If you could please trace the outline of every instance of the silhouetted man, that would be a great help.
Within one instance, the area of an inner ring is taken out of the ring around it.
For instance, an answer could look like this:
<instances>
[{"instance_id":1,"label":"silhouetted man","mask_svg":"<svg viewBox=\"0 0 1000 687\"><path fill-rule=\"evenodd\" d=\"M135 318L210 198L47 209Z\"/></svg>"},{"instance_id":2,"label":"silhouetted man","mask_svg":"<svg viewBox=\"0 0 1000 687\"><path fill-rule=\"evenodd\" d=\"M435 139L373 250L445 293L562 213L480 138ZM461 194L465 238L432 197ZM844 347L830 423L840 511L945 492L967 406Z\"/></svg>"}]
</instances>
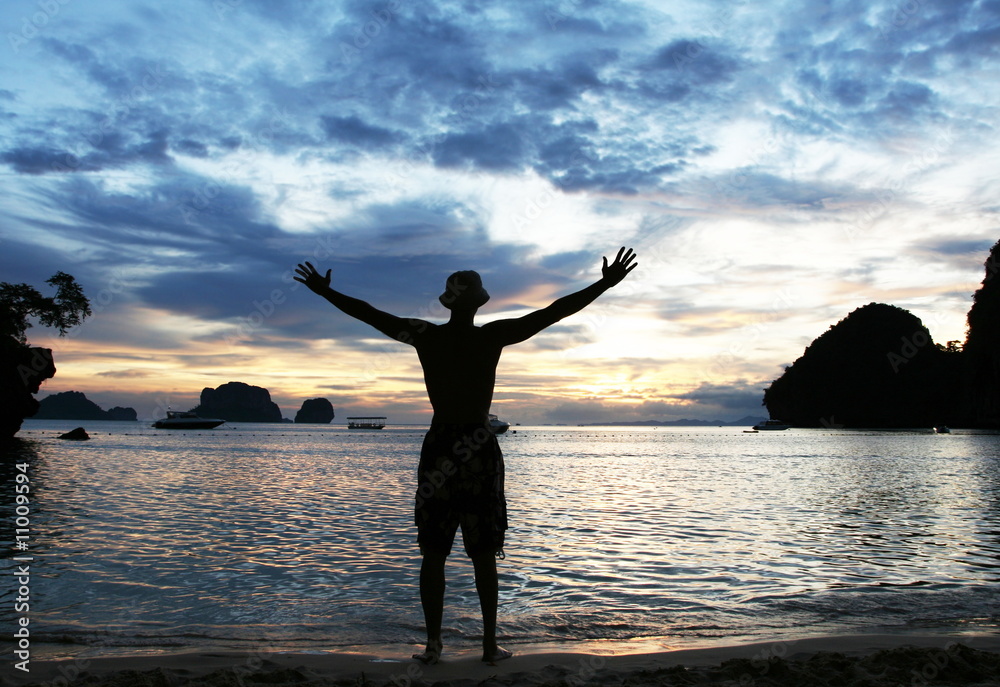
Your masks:
<instances>
[{"instance_id":1,"label":"silhouetted man","mask_svg":"<svg viewBox=\"0 0 1000 687\"><path fill-rule=\"evenodd\" d=\"M472 561L483 618L483 660L489 662L509 658L513 653L496 645L498 585L495 557L503 557L504 534L507 527L503 459L497 440L489 428L488 415L494 390L496 369L503 347L524 341L558 321L584 308L609 288L617 284L637 265L633 251L621 247L612 265L603 257L602 278L593 284L522 317L500 320L477 327L472 321L478 309L490 299L476 271L452 273L439 300L452 313L448 322L440 325L417 319L396 317L330 288L331 269L323 276L308 261L297 266L295 279L347 314L367 323L393 339L416 347L434 415L421 449L415 512L421 554L420 593L428 637L426 651L413 657L429 664L438 662L442 651L441 630L445 586L444 565L460 525L465 549Z\"/></svg>"}]
</instances>

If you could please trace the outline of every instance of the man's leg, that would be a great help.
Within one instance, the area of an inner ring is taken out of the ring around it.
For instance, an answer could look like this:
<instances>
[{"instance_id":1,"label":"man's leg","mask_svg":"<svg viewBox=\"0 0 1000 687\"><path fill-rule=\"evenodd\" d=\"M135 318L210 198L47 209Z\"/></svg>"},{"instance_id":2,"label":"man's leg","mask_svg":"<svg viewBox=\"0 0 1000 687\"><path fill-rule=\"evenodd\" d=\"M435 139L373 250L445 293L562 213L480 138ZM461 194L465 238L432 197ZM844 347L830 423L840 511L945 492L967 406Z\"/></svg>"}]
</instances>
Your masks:
<instances>
[{"instance_id":1,"label":"man's leg","mask_svg":"<svg viewBox=\"0 0 1000 687\"><path fill-rule=\"evenodd\" d=\"M427 664L433 664L438 662L442 650L441 631L445 586L445 575L444 570L447 554L429 552L423 556L420 575L420 594L427 634L427 644L425 652L421 654L414 654L413 657Z\"/></svg>"},{"instance_id":2,"label":"man's leg","mask_svg":"<svg viewBox=\"0 0 1000 687\"><path fill-rule=\"evenodd\" d=\"M498 598L498 579L495 558L493 551L488 551L471 557L474 566L476 586L480 601L483 619L483 661L491 662L511 657L513 653L497 646L496 637Z\"/></svg>"}]
</instances>

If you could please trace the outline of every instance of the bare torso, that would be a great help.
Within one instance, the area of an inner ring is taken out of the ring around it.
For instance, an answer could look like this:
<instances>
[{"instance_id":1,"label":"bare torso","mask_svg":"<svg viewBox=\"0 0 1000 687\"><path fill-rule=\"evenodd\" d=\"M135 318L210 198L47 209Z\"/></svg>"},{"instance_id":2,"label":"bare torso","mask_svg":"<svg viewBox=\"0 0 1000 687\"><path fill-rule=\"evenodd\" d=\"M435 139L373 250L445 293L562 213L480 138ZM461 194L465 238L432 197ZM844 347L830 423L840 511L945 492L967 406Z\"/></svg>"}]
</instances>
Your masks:
<instances>
[{"instance_id":1,"label":"bare torso","mask_svg":"<svg viewBox=\"0 0 1000 687\"><path fill-rule=\"evenodd\" d=\"M488 329L472 325L448 323L431 327L418 338L415 345L423 369L426 388L434 412L433 423L486 423L491 405L498 361L503 347Z\"/></svg>"}]
</instances>

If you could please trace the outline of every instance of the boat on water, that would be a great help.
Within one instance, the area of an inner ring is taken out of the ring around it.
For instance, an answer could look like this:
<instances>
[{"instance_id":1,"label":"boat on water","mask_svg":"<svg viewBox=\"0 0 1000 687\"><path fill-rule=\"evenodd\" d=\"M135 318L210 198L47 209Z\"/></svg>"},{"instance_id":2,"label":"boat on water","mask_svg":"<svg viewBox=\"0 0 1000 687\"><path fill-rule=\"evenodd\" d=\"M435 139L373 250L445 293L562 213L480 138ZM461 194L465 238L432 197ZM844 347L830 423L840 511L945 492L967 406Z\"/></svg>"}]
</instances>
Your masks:
<instances>
[{"instance_id":1,"label":"boat on water","mask_svg":"<svg viewBox=\"0 0 1000 687\"><path fill-rule=\"evenodd\" d=\"M762 423L759 423L753 426L753 430L785 430L791 427L791 425L782 421L773 419L769 419Z\"/></svg>"},{"instance_id":2,"label":"boat on water","mask_svg":"<svg viewBox=\"0 0 1000 687\"><path fill-rule=\"evenodd\" d=\"M384 428L386 423L386 416L356 416L347 418L349 429L376 429L380 430Z\"/></svg>"},{"instance_id":3,"label":"boat on water","mask_svg":"<svg viewBox=\"0 0 1000 687\"><path fill-rule=\"evenodd\" d=\"M510 425L509 423L498 418L498 416L494 414L489 414L488 417L490 430L495 434L501 434L505 432L509 429Z\"/></svg>"},{"instance_id":4,"label":"boat on water","mask_svg":"<svg viewBox=\"0 0 1000 687\"><path fill-rule=\"evenodd\" d=\"M167 417L156 420L153 424L153 428L170 429L212 429L224 423L224 420L212 418L202 418L195 413L190 411L173 411L167 410Z\"/></svg>"}]
</instances>

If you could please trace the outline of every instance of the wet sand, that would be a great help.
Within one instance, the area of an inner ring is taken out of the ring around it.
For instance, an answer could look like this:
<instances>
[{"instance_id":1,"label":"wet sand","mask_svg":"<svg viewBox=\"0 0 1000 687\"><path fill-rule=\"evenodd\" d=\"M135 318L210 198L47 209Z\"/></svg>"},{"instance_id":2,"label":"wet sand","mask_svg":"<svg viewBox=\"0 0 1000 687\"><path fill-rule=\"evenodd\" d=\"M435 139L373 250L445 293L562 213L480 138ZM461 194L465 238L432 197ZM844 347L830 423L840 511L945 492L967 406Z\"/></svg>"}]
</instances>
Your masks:
<instances>
[{"instance_id":1,"label":"wet sand","mask_svg":"<svg viewBox=\"0 0 1000 687\"><path fill-rule=\"evenodd\" d=\"M440 664L427 667L407 657L416 647L372 653L196 652L51 661L32 660L28 675L5 665L4 685L48 684L54 687L165 687L202 684L207 687L286 686L305 687L415 685L562 687L582 685L626 685L633 687L660 685L749 685L877 687L904 685L933 685L1000 686L1000 635L849 635L628 654L620 645L610 650L597 643L568 651L557 646L511 645L517 655L496 665L482 664L478 653L467 648L444 656Z\"/></svg>"}]
</instances>

